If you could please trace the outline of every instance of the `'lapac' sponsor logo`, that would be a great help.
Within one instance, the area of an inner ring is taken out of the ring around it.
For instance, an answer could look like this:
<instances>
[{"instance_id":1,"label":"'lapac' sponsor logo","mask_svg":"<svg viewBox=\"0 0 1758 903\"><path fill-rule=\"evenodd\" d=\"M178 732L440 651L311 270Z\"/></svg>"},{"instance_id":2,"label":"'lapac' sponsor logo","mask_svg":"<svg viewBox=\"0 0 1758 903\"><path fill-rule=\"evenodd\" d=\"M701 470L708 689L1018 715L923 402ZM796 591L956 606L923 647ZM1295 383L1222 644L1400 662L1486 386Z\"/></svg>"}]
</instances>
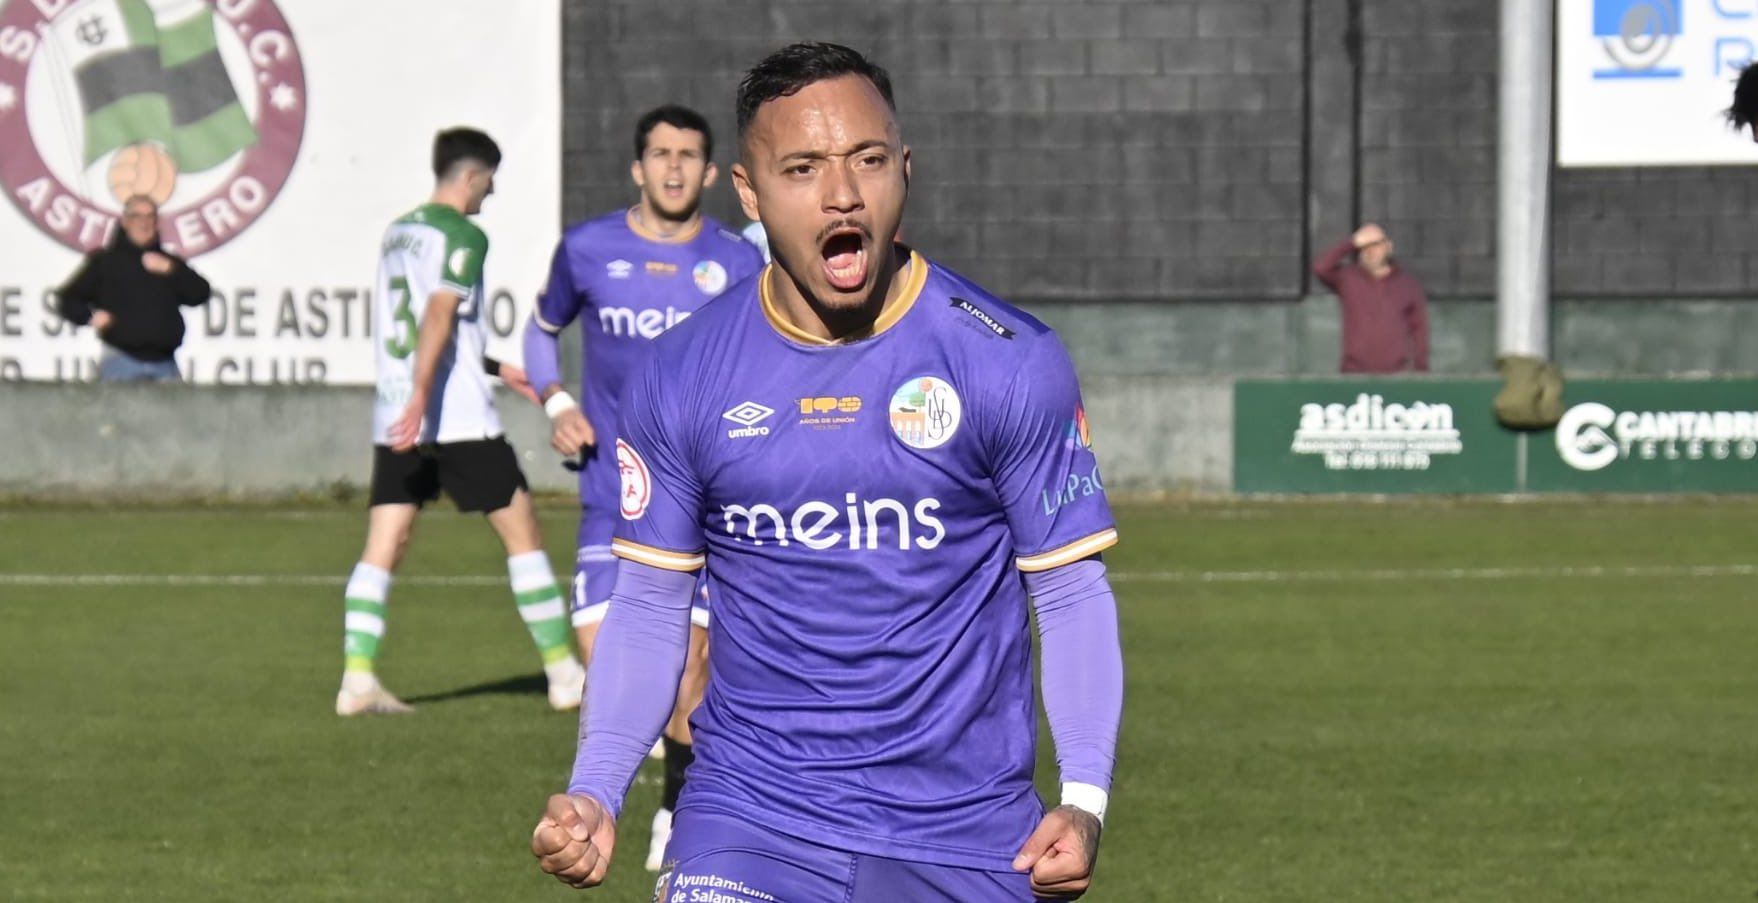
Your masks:
<instances>
[{"instance_id":1,"label":"'lapac' sponsor logo","mask_svg":"<svg viewBox=\"0 0 1758 903\"><path fill-rule=\"evenodd\" d=\"M640 310L624 307L600 307L599 317L602 330L612 336L652 339L656 338L667 330L691 316L692 311L681 311L669 306L662 310L654 308Z\"/></svg>"},{"instance_id":2,"label":"'lapac' sponsor logo","mask_svg":"<svg viewBox=\"0 0 1758 903\"><path fill-rule=\"evenodd\" d=\"M1459 454L1464 450L1461 435L1455 425L1453 408L1450 404L1416 401L1408 404L1386 403L1382 395L1361 393L1353 403L1305 404L1300 407L1300 420L1290 449L1295 454L1323 454L1327 470L1427 470L1432 456Z\"/></svg>"},{"instance_id":3,"label":"'lapac' sponsor logo","mask_svg":"<svg viewBox=\"0 0 1758 903\"><path fill-rule=\"evenodd\" d=\"M853 492L846 493L841 507L819 499L804 502L788 514L766 503L748 505L730 504L721 506L724 531L736 541L761 545L772 543L784 547L796 543L818 551L841 547L853 550L877 550L883 540L889 549L893 533L898 550L931 550L939 546L946 536L944 524L932 513L941 507L940 501L930 496L910 504L891 498L861 499Z\"/></svg>"},{"instance_id":4,"label":"'lapac' sponsor logo","mask_svg":"<svg viewBox=\"0 0 1758 903\"><path fill-rule=\"evenodd\" d=\"M1618 411L1597 401L1575 405L1565 412L1556 428L1556 447L1564 462L1578 471L1598 471L1624 459L1657 460L1758 459L1758 413L1747 411Z\"/></svg>"},{"instance_id":5,"label":"'lapac' sponsor logo","mask_svg":"<svg viewBox=\"0 0 1758 903\"><path fill-rule=\"evenodd\" d=\"M1092 442L1089 422L1082 406L1077 405L1074 418L1070 421L1066 428L1065 446L1070 450L1078 448L1091 450Z\"/></svg>"},{"instance_id":6,"label":"'lapac' sponsor logo","mask_svg":"<svg viewBox=\"0 0 1758 903\"><path fill-rule=\"evenodd\" d=\"M1063 484L1041 490L1041 498L1044 516L1049 516L1081 499L1104 493L1104 489L1096 461L1088 473L1070 473Z\"/></svg>"}]
</instances>

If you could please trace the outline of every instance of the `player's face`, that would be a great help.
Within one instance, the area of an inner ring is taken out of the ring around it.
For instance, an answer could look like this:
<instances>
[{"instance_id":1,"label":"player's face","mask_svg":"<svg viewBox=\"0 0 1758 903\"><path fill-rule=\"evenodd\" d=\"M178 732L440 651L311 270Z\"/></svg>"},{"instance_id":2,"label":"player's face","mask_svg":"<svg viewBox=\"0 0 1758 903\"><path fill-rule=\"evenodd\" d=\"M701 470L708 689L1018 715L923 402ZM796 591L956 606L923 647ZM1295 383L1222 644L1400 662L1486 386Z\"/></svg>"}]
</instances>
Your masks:
<instances>
[{"instance_id":1,"label":"player's face","mask_svg":"<svg viewBox=\"0 0 1758 903\"><path fill-rule=\"evenodd\" d=\"M686 220L696 215L704 189L714 183L718 170L707 160L704 147L706 138L701 132L690 129L680 129L667 123L659 123L647 134L647 145L640 159L634 162L631 172L635 184L641 188L645 207L664 218L675 221Z\"/></svg>"},{"instance_id":2,"label":"player's face","mask_svg":"<svg viewBox=\"0 0 1758 903\"><path fill-rule=\"evenodd\" d=\"M901 222L908 187L909 151L902 143L895 117L876 87L864 77L848 75L811 84L793 95L763 103L746 131L743 162L735 174L745 214L764 223L773 257L805 294L829 308L852 309L866 304L892 258L891 241Z\"/></svg>"},{"instance_id":3,"label":"player's face","mask_svg":"<svg viewBox=\"0 0 1758 903\"><path fill-rule=\"evenodd\" d=\"M484 167L471 167L467 173L468 200L465 213L475 214L481 211L485 198L494 193L494 177L497 170Z\"/></svg>"},{"instance_id":4,"label":"player's face","mask_svg":"<svg viewBox=\"0 0 1758 903\"><path fill-rule=\"evenodd\" d=\"M131 242L137 246L144 247L152 244L157 235L158 228L157 209L152 204L139 201L128 203L122 216L122 225L125 233Z\"/></svg>"}]
</instances>

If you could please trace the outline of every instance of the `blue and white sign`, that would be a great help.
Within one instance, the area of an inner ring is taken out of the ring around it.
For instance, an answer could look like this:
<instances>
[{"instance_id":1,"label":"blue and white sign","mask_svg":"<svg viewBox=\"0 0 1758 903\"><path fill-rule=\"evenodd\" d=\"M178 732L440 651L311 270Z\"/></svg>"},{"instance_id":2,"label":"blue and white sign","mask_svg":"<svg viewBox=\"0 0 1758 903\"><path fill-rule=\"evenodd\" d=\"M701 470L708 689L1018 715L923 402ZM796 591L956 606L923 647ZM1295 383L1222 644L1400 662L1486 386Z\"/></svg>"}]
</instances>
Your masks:
<instances>
[{"instance_id":1,"label":"blue and white sign","mask_svg":"<svg viewBox=\"0 0 1758 903\"><path fill-rule=\"evenodd\" d=\"M1758 164L1758 144L1728 129L1723 114L1731 100L1733 83L1741 68L1758 56L1758 0L1558 0L1556 26L1557 54L1557 152L1559 165L1576 167Z\"/></svg>"}]
</instances>

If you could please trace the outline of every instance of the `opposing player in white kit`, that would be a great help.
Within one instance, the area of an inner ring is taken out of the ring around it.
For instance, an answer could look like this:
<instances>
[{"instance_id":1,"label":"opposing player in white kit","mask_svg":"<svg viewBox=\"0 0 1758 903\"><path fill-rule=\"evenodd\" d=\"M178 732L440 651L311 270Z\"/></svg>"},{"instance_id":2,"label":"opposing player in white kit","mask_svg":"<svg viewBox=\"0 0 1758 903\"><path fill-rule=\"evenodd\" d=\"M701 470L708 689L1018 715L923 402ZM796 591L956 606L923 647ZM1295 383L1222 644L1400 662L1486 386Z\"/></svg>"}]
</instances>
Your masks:
<instances>
[{"instance_id":1,"label":"opposing player in white kit","mask_svg":"<svg viewBox=\"0 0 1758 903\"><path fill-rule=\"evenodd\" d=\"M579 707L585 673L572 650L565 606L545 554L525 479L502 430L484 361L482 268L488 245L485 233L468 220L491 192L501 155L494 141L478 130L458 128L438 133L433 148L434 193L430 201L393 222L384 235L372 313L378 378L374 422L374 456L368 537L345 592L345 668L335 707L339 715L408 712L411 708L386 690L375 675L375 661L385 629L387 591L419 511L444 489L462 512L483 512L507 549L510 581L520 612L544 661L551 707L563 710Z\"/></svg>"}]
</instances>

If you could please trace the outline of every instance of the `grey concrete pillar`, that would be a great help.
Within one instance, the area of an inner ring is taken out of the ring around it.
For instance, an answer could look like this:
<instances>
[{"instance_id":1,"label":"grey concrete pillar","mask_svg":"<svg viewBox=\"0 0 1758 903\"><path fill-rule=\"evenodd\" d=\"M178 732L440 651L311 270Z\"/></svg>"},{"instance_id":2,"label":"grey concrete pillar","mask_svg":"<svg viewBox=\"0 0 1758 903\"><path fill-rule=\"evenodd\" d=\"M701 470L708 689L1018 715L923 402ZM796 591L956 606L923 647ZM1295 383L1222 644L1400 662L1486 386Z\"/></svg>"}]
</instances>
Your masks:
<instances>
[{"instance_id":1,"label":"grey concrete pillar","mask_svg":"<svg viewBox=\"0 0 1758 903\"><path fill-rule=\"evenodd\" d=\"M1497 353L1547 359L1549 355L1549 177L1551 172L1553 17L1552 0L1501 0L1499 100L1497 290L1498 318Z\"/></svg>"},{"instance_id":2,"label":"grey concrete pillar","mask_svg":"<svg viewBox=\"0 0 1758 903\"><path fill-rule=\"evenodd\" d=\"M1310 0L1308 11L1310 25L1307 36L1308 74L1307 90L1309 141L1307 184L1307 261L1359 227L1357 205L1358 193L1359 122L1360 34L1351 34L1360 0Z\"/></svg>"}]
</instances>

